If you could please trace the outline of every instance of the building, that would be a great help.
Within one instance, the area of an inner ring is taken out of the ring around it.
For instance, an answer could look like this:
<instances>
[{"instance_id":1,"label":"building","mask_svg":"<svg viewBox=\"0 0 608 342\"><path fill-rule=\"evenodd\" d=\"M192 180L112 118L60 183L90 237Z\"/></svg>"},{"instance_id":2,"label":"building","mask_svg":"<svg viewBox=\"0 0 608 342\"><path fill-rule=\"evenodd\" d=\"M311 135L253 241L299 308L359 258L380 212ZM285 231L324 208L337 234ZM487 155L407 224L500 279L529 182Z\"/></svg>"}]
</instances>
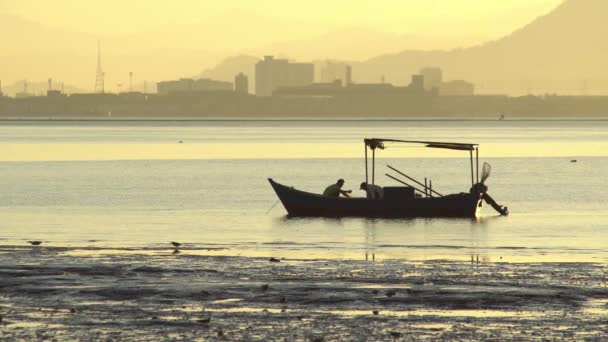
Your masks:
<instances>
[{"instance_id":1,"label":"building","mask_svg":"<svg viewBox=\"0 0 608 342\"><path fill-rule=\"evenodd\" d=\"M256 96L271 96L275 90L281 87L294 87L310 85L314 82L314 64L310 63L291 63L285 59L276 59L272 56L265 56L263 60L259 61L256 65L255 70Z\"/></svg>"},{"instance_id":2,"label":"building","mask_svg":"<svg viewBox=\"0 0 608 342\"><path fill-rule=\"evenodd\" d=\"M321 71L320 79L322 83L331 83L339 79L343 85L346 86L352 83L352 69L350 65L341 62L337 62L327 61Z\"/></svg>"},{"instance_id":3,"label":"building","mask_svg":"<svg viewBox=\"0 0 608 342\"><path fill-rule=\"evenodd\" d=\"M431 67L427 67L420 70L420 75L424 76L424 89L428 91L435 89L439 89L443 82L443 74L442 69L438 68Z\"/></svg>"},{"instance_id":4,"label":"building","mask_svg":"<svg viewBox=\"0 0 608 342\"><path fill-rule=\"evenodd\" d=\"M425 90L424 85L424 81L425 79L423 75L412 75L412 79L410 84L409 87L412 90L418 91L422 91Z\"/></svg>"},{"instance_id":5,"label":"building","mask_svg":"<svg viewBox=\"0 0 608 342\"><path fill-rule=\"evenodd\" d=\"M47 97L56 98L58 98L63 97L63 93L59 90L53 90L49 89L48 91L47 89Z\"/></svg>"},{"instance_id":6,"label":"building","mask_svg":"<svg viewBox=\"0 0 608 342\"><path fill-rule=\"evenodd\" d=\"M439 96L473 96L475 91L475 85L469 82L462 80L455 80L451 81L442 83L439 89Z\"/></svg>"},{"instance_id":7,"label":"building","mask_svg":"<svg viewBox=\"0 0 608 342\"><path fill-rule=\"evenodd\" d=\"M249 94L248 83L248 78L245 74L241 72L235 76L235 81L234 83L235 87L234 89L236 93L241 94Z\"/></svg>"},{"instance_id":8,"label":"building","mask_svg":"<svg viewBox=\"0 0 608 342\"><path fill-rule=\"evenodd\" d=\"M157 83L157 93L160 95L167 95L172 93L189 92L213 91L222 90L226 90L233 91L233 84L229 82L206 79L197 79L197 80L186 78L172 81L165 81Z\"/></svg>"},{"instance_id":9,"label":"building","mask_svg":"<svg viewBox=\"0 0 608 342\"><path fill-rule=\"evenodd\" d=\"M314 64L310 63L288 63L288 82L287 86L296 87L309 85L314 83Z\"/></svg>"},{"instance_id":10,"label":"building","mask_svg":"<svg viewBox=\"0 0 608 342\"><path fill-rule=\"evenodd\" d=\"M352 77L352 66L348 65L346 69L345 82L345 86L349 86L353 84Z\"/></svg>"}]
</instances>

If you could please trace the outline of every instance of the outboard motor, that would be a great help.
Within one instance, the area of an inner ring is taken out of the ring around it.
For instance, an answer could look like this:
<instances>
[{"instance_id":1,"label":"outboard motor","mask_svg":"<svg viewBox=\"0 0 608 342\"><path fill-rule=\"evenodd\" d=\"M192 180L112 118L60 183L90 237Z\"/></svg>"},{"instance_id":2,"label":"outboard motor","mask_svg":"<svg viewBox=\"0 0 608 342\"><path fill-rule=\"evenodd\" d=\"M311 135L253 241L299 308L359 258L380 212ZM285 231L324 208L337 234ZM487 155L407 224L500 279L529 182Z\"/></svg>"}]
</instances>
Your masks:
<instances>
[{"instance_id":1,"label":"outboard motor","mask_svg":"<svg viewBox=\"0 0 608 342\"><path fill-rule=\"evenodd\" d=\"M482 171L481 182L476 184L470 189L470 193L476 194L481 197L484 201L495 209L499 213L504 216L508 216L509 212L507 207L499 205L487 192L488 188L485 184L485 182L489 177L491 173L491 165L485 162Z\"/></svg>"}]
</instances>

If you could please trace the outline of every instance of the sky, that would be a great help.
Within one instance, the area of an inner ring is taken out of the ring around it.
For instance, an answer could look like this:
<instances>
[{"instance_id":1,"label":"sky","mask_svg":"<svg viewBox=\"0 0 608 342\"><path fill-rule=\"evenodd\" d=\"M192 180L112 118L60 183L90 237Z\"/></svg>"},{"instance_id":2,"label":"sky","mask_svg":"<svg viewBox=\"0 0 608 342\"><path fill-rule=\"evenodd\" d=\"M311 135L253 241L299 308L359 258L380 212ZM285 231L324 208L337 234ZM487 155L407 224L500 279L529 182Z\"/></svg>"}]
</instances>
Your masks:
<instances>
[{"instance_id":1,"label":"sky","mask_svg":"<svg viewBox=\"0 0 608 342\"><path fill-rule=\"evenodd\" d=\"M437 35L469 35L493 37L507 33L556 7L563 0L333 0L224 0L220 1L198 0L49 0L0 0L0 10L25 17L44 24L76 31L102 34L143 32L167 25L195 23L236 11L243 11L287 21L287 25L304 25L306 30L322 32L351 27L360 27L384 32L405 33L425 33Z\"/></svg>"},{"instance_id":2,"label":"sky","mask_svg":"<svg viewBox=\"0 0 608 342\"><path fill-rule=\"evenodd\" d=\"M0 53L0 77L4 85L39 82L44 85L49 77L89 91L96 68L97 41L102 40L104 65L110 90L128 83L128 73L134 72L140 88L143 83L196 75L215 66L228 57L243 54L258 56L272 54L301 61L332 59L361 61L381 55L410 50L456 49L476 45L505 36L555 8L564 0L219 0L0 0L0 16L6 15L0 23L0 30L6 33Z\"/></svg>"}]
</instances>

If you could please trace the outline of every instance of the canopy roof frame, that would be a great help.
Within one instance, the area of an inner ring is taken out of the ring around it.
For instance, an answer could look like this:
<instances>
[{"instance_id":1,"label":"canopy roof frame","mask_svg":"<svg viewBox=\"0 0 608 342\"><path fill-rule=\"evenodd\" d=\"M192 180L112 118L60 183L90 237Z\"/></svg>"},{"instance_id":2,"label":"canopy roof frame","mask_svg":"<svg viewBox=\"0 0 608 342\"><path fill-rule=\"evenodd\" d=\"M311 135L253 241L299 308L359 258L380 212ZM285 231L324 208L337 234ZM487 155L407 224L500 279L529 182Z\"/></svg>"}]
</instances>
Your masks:
<instances>
[{"instance_id":1,"label":"canopy roof frame","mask_svg":"<svg viewBox=\"0 0 608 342\"><path fill-rule=\"evenodd\" d=\"M479 144L473 143L464 143L442 142L426 141L406 140L379 138L364 138L365 148L365 157L366 179L366 183L369 183L368 170L368 148L372 150L372 184L375 184L375 149L385 149L384 143L393 143L416 144L424 145L428 148L434 148L456 150L465 151L469 151L471 170L471 178L472 186L474 186L475 182L479 182Z\"/></svg>"}]
</instances>

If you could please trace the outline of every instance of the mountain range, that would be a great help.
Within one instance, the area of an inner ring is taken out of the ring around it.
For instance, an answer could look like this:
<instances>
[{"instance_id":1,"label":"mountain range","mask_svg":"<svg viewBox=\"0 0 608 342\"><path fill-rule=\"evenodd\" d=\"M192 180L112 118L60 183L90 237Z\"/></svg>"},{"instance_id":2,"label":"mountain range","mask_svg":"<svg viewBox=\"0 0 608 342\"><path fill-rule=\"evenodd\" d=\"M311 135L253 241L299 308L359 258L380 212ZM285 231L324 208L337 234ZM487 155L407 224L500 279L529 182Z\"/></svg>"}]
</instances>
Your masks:
<instances>
[{"instance_id":1,"label":"mountain range","mask_svg":"<svg viewBox=\"0 0 608 342\"><path fill-rule=\"evenodd\" d=\"M558 7L546 15L540 17L524 27L503 38L472 47L448 50L406 50L396 53L386 54L358 62L352 62L354 80L361 83L378 82L383 76L388 83L405 84L410 81L410 77L424 67L433 66L443 68L445 79L465 79L476 83L478 92L487 94L498 93L518 94L535 93L608 94L608 21L604 18L608 10L608 0L567 0ZM231 58L211 69L205 71L203 75L221 78L243 70L252 70L246 65L256 61L250 56L242 56L237 59ZM229 70L229 65L241 68Z\"/></svg>"},{"instance_id":2,"label":"mountain range","mask_svg":"<svg viewBox=\"0 0 608 342\"><path fill-rule=\"evenodd\" d=\"M49 78L89 91L93 89L97 59L97 41L102 40L102 65L106 74L106 89L113 91L129 83L129 71L134 73L134 83L141 84L182 77L207 77L231 81L238 72L246 72L253 82L253 67L262 55L272 54L291 57L299 61L311 60L321 66L323 59L346 60L353 66L353 79L360 83L379 82L381 78L398 85L407 84L412 74L427 66L442 67L445 79L465 79L476 83L478 93L501 93L518 94L533 93L608 94L608 22L603 17L608 11L608 0L565 0L560 6L507 36L483 44L466 47L470 39L456 37L451 40L460 48L441 49L440 40L422 35L403 35L371 31L359 28L323 33L306 27L306 23L296 23L278 37L272 34L279 28L288 26L279 19L236 11L201 22L123 36L99 36L87 33L77 33L45 26L11 15L0 15L0 31L4 32L0 54L0 79L7 85L26 79L33 83L42 82ZM485 35L480 27L480 37Z\"/></svg>"}]
</instances>

